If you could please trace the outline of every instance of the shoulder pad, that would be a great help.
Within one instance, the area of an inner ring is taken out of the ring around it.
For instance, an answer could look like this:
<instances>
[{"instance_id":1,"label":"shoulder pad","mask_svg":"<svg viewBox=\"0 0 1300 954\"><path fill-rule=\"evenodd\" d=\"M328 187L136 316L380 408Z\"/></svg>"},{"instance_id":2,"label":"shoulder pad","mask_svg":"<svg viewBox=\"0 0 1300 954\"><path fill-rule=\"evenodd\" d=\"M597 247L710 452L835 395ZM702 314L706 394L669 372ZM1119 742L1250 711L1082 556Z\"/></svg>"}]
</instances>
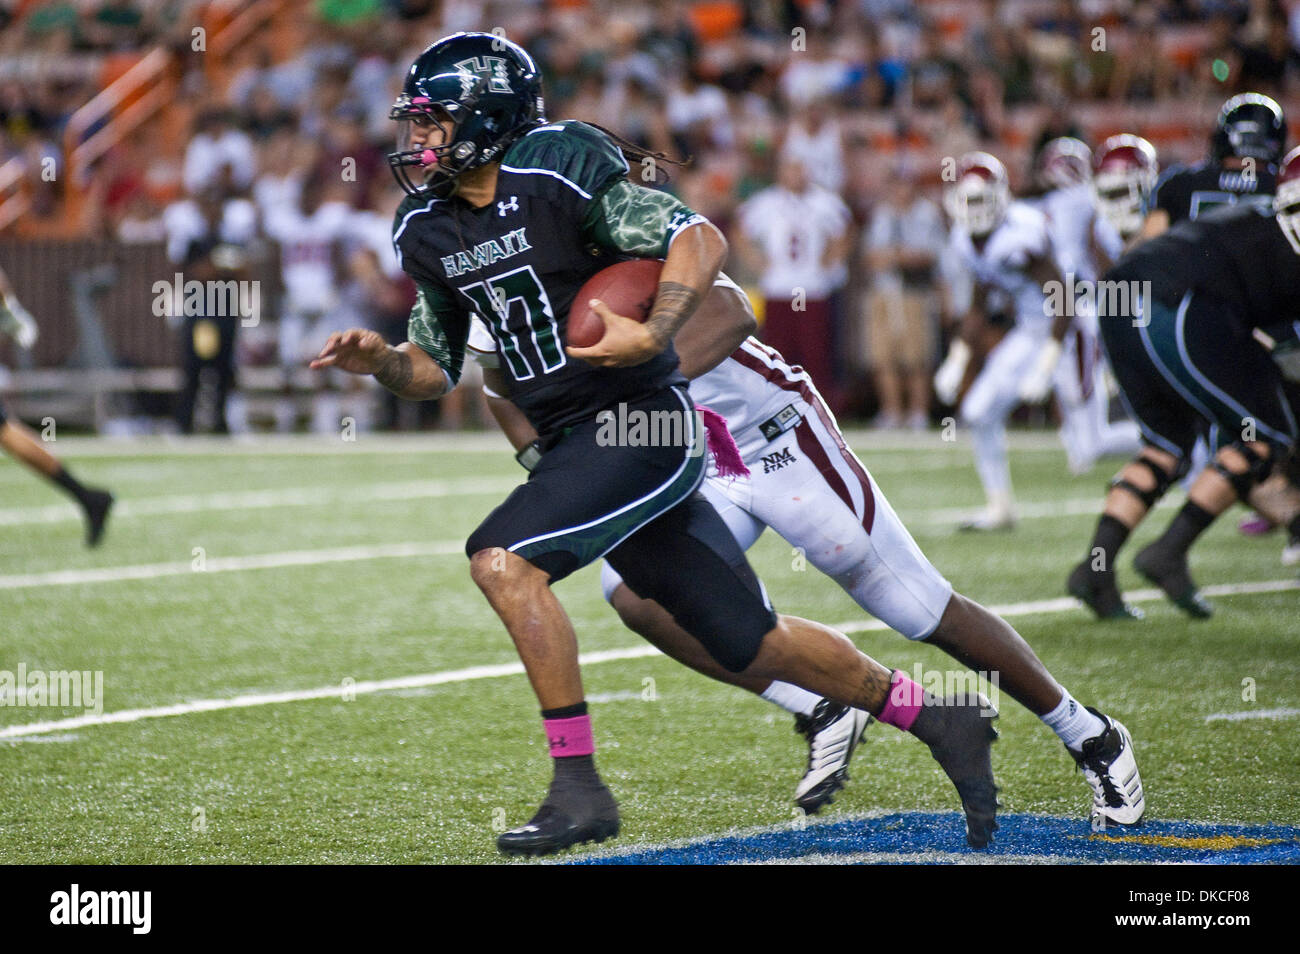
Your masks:
<instances>
[{"instance_id":1,"label":"shoulder pad","mask_svg":"<svg viewBox=\"0 0 1300 954\"><path fill-rule=\"evenodd\" d=\"M617 145L602 131L581 122L565 121L541 126L527 133L513 144L503 158L502 170L507 172L543 174L565 183L588 199L614 176L625 176L630 168Z\"/></svg>"}]
</instances>

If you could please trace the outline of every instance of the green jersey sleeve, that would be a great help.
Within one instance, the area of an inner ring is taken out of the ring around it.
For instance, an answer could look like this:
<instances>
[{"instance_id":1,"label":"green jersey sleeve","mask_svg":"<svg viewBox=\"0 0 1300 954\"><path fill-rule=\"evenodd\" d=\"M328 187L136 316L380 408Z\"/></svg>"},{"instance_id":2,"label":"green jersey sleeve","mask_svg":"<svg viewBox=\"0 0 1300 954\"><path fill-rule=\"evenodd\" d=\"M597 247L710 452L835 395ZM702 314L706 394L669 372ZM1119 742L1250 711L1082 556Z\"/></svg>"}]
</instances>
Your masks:
<instances>
[{"instance_id":1,"label":"green jersey sleeve","mask_svg":"<svg viewBox=\"0 0 1300 954\"><path fill-rule=\"evenodd\" d=\"M658 258L665 257L672 240L681 230L706 220L672 195L640 186L621 178L608 185L590 205L583 221L583 233L598 245L635 256Z\"/></svg>"},{"instance_id":2,"label":"green jersey sleeve","mask_svg":"<svg viewBox=\"0 0 1300 954\"><path fill-rule=\"evenodd\" d=\"M453 387L457 384L462 373L471 319L470 314L458 305L452 295L439 286L417 280L417 299L408 319L408 339L433 358L447 376Z\"/></svg>"}]
</instances>

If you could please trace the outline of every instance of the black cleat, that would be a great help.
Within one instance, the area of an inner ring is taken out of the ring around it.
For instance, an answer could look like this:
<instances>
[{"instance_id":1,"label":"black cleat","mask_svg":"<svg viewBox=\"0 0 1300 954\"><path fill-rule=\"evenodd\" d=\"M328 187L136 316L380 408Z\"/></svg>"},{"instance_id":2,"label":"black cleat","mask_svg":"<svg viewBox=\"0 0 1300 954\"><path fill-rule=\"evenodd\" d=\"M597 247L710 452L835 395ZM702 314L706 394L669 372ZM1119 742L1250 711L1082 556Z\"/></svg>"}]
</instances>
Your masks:
<instances>
[{"instance_id":1,"label":"black cleat","mask_svg":"<svg viewBox=\"0 0 1300 954\"><path fill-rule=\"evenodd\" d=\"M550 854L572 846L589 842L599 843L619 835L620 823L617 806L609 790L602 783L598 789L588 789L579 798L571 790L562 797L564 808L553 804L554 792L548 797L531 821L520 827L503 832L497 839L498 850L507 855L537 856Z\"/></svg>"},{"instance_id":2,"label":"black cleat","mask_svg":"<svg viewBox=\"0 0 1300 954\"><path fill-rule=\"evenodd\" d=\"M1162 590L1181 609L1194 619L1207 619L1213 615L1213 606L1202 597L1190 574L1185 553L1164 553L1158 541L1143 549L1134 559L1134 567L1143 576Z\"/></svg>"},{"instance_id":3,"label":"black cleat","mask_svg":"<svg viewBox=\"0 0 1300 954\"><path fill-rule=\"evenodd\" d=\"M1074 567L1067 580L1067 592L1081 601L1101 620L1140 620L1144 618L1144 612L1124 602L1116 584L1114 572L1093 571L1088 560Z\"/></svg>"},{"instance_id":4,"label":"black cleat","mask_svg":"<svg viewBox=\"0 0 1300 954\"><path fill-rule=\"evenodd\" d=\"M834 796L849 779L848 764L871 719L868 713L822 698L811 716L795 715L795 730L807 738L809 745L808 768L796 789L795 802L807 815L815 814L825 805L834 801Z\"/></svg>"},{"instance_id":5,"label":"black cleat","mask_svg":"<svg viewBox=\"0 0 1300 954\"><path fill-rule=\"evenodd\" d=\"M941 704L928 705L922 709L922 715L933 713L934 718L943 720L941 726L927 727L925 740L934 757L958 791L966 817L968 845L977 849L986 847L996 830L997 790L991 766L991 744L999 737L991 722L998 717L997 711L982 693L973 701L959 701L949 698Z\"/></svg>"},{"instance_id":6,"label":"black cleat","mask_svg":"<svg viewBox=\"0 0 1300 954\"><path fill-rule=\"evenodd\" d=\"M87 524L86 533L86 545L92 548L97 546L101 540L109 513L114 503L114 496L106 491L95 490L87 492L84 504Z\"/></svg>"}]
</instances>

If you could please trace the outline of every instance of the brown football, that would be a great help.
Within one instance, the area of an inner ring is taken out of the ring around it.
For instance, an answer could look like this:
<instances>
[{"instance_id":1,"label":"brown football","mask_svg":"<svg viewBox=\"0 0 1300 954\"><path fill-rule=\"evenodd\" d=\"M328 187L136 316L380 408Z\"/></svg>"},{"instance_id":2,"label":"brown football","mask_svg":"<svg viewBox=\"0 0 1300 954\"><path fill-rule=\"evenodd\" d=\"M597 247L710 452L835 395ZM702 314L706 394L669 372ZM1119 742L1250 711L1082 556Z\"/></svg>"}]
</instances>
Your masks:
<instances>
[{"instance_id":1,"label":"brown football","mask_svg":"<svg viewBox=\"0 0 1300 954\"><path fill-rule=\"evenodd\" d=\"M614 312L640 322L645 322L656 296L659 278L663 263L655 259L635 259L607 267L593 275L579 290L570 309L565 337L568 345L575 347L589 347L599 342L604 334L604 322L587 304L593 297L603 302Z\"/></svg>"}]
</instances>

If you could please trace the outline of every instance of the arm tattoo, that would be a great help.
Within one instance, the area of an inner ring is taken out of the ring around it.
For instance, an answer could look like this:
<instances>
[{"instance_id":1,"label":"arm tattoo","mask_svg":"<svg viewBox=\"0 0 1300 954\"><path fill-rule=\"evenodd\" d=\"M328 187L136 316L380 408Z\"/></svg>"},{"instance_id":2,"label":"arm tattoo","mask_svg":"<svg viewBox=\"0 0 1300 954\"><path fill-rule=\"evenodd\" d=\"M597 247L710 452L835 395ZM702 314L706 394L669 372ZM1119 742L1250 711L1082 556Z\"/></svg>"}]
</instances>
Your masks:
<instances>
[{"instance_id":1,"label":"arm tattoo","mask_svg":"<svg viewBox=\"0 0 1300 954\"><path fill-rule=\"evenodd\" d=\"M414 374L413 364L409 354L390 347L380 367L373 375L378 382L394 393L400 395L412 381Z\"/></svg>"},{"instance_id":2,"label":"arm tattoo","mask_svg":"<svg viewBox=\"0 0 1300 954\"><path fill-rule=\"evenodd\" d=\"M702 296L694 289L677 282L661 282L658 286L657 295L651 313L646 322L646 326L658 340L666 345L696 309Z\"/></svg>"}]
</instances>

